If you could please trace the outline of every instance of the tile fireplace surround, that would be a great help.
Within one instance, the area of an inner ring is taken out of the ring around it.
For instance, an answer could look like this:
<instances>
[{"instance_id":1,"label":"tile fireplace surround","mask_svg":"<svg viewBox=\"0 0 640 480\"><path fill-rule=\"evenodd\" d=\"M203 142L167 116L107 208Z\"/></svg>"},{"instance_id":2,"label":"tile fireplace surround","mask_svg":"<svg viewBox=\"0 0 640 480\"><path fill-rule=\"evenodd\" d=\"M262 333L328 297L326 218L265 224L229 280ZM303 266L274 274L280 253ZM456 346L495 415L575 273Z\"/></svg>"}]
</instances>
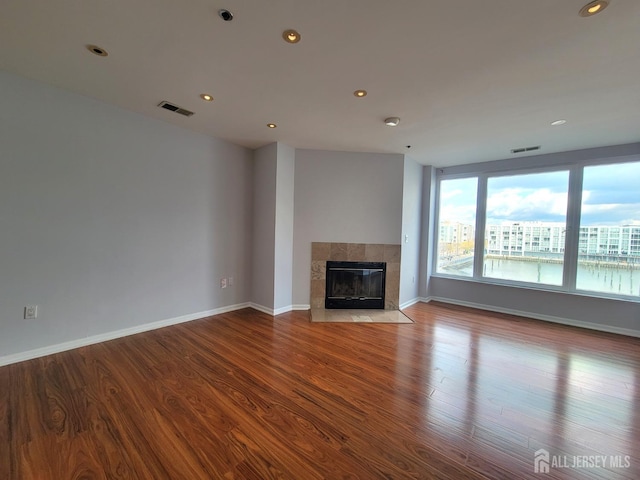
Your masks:
<instances>
[{"instance_id":1,"label":"tile fireplace surround","mask_svg":"<svg viewBox=\"0 0 640 480\"><path fill-rule=\"evenodd\" d=\"M343 243L312 242L311 267L311 293L310 297L312 309L324 309L326 285L326 261L349 261L386 262L385 297L385 310L399 310L399 293L401 245L377 244Z\"/></svg>"}]
</instances>

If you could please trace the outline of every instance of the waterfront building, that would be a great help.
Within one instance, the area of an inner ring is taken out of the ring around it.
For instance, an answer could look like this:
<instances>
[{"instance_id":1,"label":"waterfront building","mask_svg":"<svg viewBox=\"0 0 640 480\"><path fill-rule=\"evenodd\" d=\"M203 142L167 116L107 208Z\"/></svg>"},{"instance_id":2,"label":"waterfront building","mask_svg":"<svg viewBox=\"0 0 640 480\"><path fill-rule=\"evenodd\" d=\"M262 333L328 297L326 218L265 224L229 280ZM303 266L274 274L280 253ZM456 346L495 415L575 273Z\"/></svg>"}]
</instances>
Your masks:
<instances>
[{"instance_id":1,"label":"waterfront building","mask_svg":"<svg viewBox=\"0 0 640 480\"><path fill-rule=\"evenodd\" d=\"M487 225L485 241L487 255L514 256L524 257L529 256L553 258L560 258L564 254L566 230L565 224L538 222L518 222L509 224L499 225L493 224ZM640 261L640 225L606 226L585 226L580 228L578 254L583 260L606 261L617 261L627 258L634 262Z\"/></svg>"}]
</instances>

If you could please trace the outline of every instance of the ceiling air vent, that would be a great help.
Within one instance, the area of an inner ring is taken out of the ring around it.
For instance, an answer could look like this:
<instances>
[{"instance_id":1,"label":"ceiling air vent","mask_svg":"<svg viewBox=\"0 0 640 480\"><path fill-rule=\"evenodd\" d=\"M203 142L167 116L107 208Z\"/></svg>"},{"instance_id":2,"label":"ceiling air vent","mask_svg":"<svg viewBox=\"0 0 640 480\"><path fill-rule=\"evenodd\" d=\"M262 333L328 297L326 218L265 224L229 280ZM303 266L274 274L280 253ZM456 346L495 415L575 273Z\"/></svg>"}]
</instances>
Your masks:
<instances>
[{"instance_id":1,"label":"ceiling air vent","mask_svg":"<svg viewBox=\"0 0 640 480\"><path fill-rule=\"evenodd\" d=\"M195 113L193 112L178 106L166 101L162 101L158 106L160 107L171 111L188 117L192 116Z\"/></svg>"},{"instance_id":2,"label":"ceiling air vent","mask_svg":"<svg viewBox=\"0 0 640 480\"><path fill-rule=\"evenodd\" d=\"M526 147L511 149L511 153L515 154L520 153L538 150L542 147L538 146L532 146L530 147Z\"/></svg>"}]
</instances>

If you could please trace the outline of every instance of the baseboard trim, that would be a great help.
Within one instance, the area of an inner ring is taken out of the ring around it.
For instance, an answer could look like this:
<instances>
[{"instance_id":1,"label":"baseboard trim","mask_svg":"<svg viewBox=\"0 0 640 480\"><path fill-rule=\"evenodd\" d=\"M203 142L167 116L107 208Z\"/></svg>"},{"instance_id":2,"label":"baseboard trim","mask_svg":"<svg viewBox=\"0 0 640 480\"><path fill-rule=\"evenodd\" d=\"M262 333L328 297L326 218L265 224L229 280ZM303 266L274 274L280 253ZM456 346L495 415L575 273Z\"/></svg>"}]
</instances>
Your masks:
<instances>
[{"instance_id":1,"label":"baseboard trim","mask_svg":"<svg viewBox=\"0 0 640 480\"><path fill-rule=\"evenodd\" d=\"M273 314L274 316L278 315L292 311L292 305L288 305L290 306L283 307L276 309L273 310Z\"/></svg>"},{"instance_id":2,"label":"baseboard trim","mask_svg":"<svg viewBox=\"0 0 640 480\"><path fill-rule=\"evenodd\" d=\"M305 304L297 305L290 305L276 309L274 309L255 303L251 303L250 307L263 313L273 316L275 316L293 311L302 311L310 309L310 305L303 305Z\"/></svg>"},{"instance_id":3,"label":"baseboard trim","mask_svg":"<svg viewBox=\"0 0 640 480\"><path fill-rule=\"evenodd\" d=\"M266 307L256 303L252 302L249 305L249 307L261 312L272 316L274 315L274 311L272 308Z\"/></svg>"},{"instance_id":4,"label":"baseboard trim","mask_svg":"<svg viewBox=\"0 0 640 480\"><path fill-rule=\"evenodd\" d=\"M403 303L399 306L399 309L402 310L413 305L422 301L422 298L418 297L415 297L415 298Z\"/></svg>"},{"instance_id":5,"label":"baseboard trim","mask_svg":"<svg viewBox=\"0 0 640 480\"><path fill-rule=\"evenodd\" d=\"M247 302L218 308L158 321L137 326L91 336L45 347L43 347L19 353L0 357L0 366L12 364L45 356L70 350L81 347L103 342L132 335L165 327L204 318L250 307L250 303Z\"/></svg>"},{"instance_id":6,"label":"baseboard trim","mask_svg":"<svg viewBox=\"0 0 640 480\"><path fill-rule=\"evenodd\" d=\"M442 297L428 297L427 303L434 301L484 310L514 315L543 321L592 330L640 338L640 331L636 330L600 324L596 324L562 317L547 315L501 307L470 302Z\"/></svg>"}]
</instances>

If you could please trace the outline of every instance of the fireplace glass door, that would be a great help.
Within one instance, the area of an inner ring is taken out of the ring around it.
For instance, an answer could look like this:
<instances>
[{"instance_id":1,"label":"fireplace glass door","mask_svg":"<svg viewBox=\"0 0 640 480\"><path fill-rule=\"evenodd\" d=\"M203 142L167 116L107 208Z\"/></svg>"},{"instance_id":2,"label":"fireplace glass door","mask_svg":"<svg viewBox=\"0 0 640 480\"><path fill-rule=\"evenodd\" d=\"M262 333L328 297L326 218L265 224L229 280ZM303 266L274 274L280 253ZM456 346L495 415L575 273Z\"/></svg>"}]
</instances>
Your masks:
<instances>
[{"instance_id":1,"label":"fireplace glass door","mask_svg":"<svg viewBox=\"0 0 640 480\"><path fill-rule=\"evenodd\" d=\"M325 309L347 308L384 309L385 278L386 268L386 262L342 262L328 261L326 273L326 288Z\"/></svg>"}]
</instances>

